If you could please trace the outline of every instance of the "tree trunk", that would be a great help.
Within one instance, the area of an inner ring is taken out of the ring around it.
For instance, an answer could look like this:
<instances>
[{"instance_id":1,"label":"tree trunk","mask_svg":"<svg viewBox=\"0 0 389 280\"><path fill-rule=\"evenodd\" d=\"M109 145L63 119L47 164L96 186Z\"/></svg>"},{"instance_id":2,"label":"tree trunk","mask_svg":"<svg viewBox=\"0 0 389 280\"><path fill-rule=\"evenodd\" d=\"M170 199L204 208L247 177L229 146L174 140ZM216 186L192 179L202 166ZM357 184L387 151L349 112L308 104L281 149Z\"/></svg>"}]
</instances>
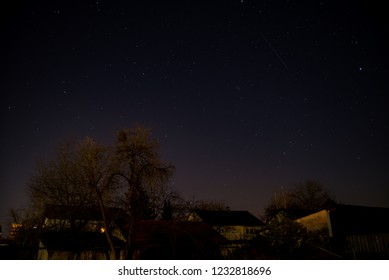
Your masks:
<instances>
[{"instance_id":1,"label":"tree trunk","mask_svg":"<svg viewBox=\"0 0 389 280\"><path fill-rule=\"evenodd\" d=\"M101 197L99 196L99 200L100 208L103 220L104 228L105 228L105 232L104 232L106 236L108 244L110 248L110 259L112 260L116 260L117 258L117 257L113 240L112 236L109 230L109 224L107 220L106 214L106 210Z\"/></svg>"}]
</instances>

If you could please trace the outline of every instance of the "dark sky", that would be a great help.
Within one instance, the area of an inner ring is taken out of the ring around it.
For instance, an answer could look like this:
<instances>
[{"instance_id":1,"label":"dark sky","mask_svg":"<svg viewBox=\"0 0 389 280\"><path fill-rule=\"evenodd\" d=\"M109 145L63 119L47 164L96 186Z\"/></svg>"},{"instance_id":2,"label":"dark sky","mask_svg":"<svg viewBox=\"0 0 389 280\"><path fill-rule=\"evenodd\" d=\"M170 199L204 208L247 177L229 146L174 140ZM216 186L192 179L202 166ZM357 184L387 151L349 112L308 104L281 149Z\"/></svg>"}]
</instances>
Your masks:
<instances>
[{"instance_id":1,"label":"dark sky","mask_svg":"<svg viewBox=\"0 0 389 280\"><path fill-rule=\"evenodd\" d=\"M378 1L194 1L100 1L29 1L3 10L1 29L1 140L0 223L5 224L9 207L22 207L26 200L26 185L34 170L36 158L49 158L63 141L91 136L106 144L112 144L117 130L138 123L152 127L154 137L160 141L162 159L177 166L172 184L188 199L222 200L233 208L260 214L274 191L310 179L317 179L342 203L377 206L389 206L388 55L388 22Z\"/></svg>"}]
</instances>

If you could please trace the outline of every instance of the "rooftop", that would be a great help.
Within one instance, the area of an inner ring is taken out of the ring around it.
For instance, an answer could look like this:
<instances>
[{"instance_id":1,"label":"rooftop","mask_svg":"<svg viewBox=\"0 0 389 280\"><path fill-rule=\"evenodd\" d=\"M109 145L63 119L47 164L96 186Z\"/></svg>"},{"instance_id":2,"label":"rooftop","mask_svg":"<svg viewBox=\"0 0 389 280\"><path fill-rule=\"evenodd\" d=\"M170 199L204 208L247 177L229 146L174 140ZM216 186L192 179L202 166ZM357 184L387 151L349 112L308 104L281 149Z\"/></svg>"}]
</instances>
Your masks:
<instances>
[{"instance_id":1,"label":"rooftop","mask_svg":"<svg viewBox=\"0 0 389 280\"><path fill-rule=\"evenodd\" d=\"M226 210L228 211L214 210L196 210L193 212L199 216L201 220L210 225L220 225L231 226L235 225L252 226L261 226L265 224L249 212L247 211L234 211Z\"/></svg>"}]
</instances>

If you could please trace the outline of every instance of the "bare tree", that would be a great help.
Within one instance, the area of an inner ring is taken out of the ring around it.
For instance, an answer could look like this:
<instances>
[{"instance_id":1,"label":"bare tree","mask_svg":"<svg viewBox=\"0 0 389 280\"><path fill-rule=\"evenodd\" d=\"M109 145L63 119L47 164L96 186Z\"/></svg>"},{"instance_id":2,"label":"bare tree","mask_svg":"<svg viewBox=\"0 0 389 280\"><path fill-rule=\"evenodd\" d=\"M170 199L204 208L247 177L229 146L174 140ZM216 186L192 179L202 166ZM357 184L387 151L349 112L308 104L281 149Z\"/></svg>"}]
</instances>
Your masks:
<instances>
[{"instance_id":1,"label":"bare tree","mask_svg":"<svg viewBox=\"0 0 389 280\"><path fill-rule=\"evenodd\" d=\"M62 145L55 159L47 162L40 161L36 174L32 177L28 186L33 209L38 209L38 216L42 214L46 205L74 206L69 208L78 211L84 207L99 207L101 214L109 247L110 259L117 259L111 231L113 221L106 211L119 199L129 217L127 223L125 235L127 240L126 253L130 253L132 233L136 219L144 218L148 211L148 218L155 218L162 215L163 207L165 202L171 202L176 198L173 190L168 191L167 184L173 173L174 167L163 163L159 156L159 143L151 138L151 130L138 126L131 129L126 129L119 131L116 144L109 146L101 145L91 138L86 138L77 145L71 144ZM74 221L69 221L75 231L83 225Z\"/></svg>"},{"instance_id":2,"label":"bare tree","mask_svg":"<svg viewBox=\"0 0 389 280\"><path fill-rule=\"evenodd\" d=\"M152 187L148 189L148 195L149 199L150 207L153 213L153 219L162 220L175 220L180 218L181 214L182 205L184 204L184 200L181 196L177 190L168 185L161 185L163 186Z\"/></svg>"},{"instance_id":3,"label":"bare tree","mask_svg":"<svg viewBox=\"0 0 389 280\"><path fill-rule=\"evenodd\" d=\"M140 126L133 127L135 128L120 130L117 136L116 151L117 159L120 165L120 172L117 174L126 180L127 186L126 199L127 205L127 209L130 218L127 236L127 256L131 251L132 247L132 235L134 228L135 222L140 216L142 205L139 204L139 198L142 191L153 188L157 188L166 185L173 173L175 167L163 163L160 158L159 153L159 143L151 138L151 130Z\"/></svg>"},{"instance_id":4,"label":"bare tree","mask_svg":"<svg viewBox=\"0 0 389 280\"><path fill-rule=\"evenodd\" d=\"M227 204L223 201L211 200L206 201L202 200L198 200L200 201L196 201L193 206L193 209L206 210L226 211L230 210L230 207L226 205Z\"/></svg>"},{"instance_id":5,"label":"bare tree","mask_svg":"<svg viewBox=\"0 0 389 280\"><path fill-rule=\"evenodd\" d=\"M319 181L312 180L308 180L303 183L296 184L293 190L293 198L298 208L304 209L310 212L315 212L327 208L331 206L335 203L335 199L328 191L324 189L322 185Z\"/></svg>"},{"instance_id":6,"label":"bare tree","mask_svg":"<svg viewBox=\"0 0 389 280\"><path fill-rule=\"evenodd\" d=\"M31 208L36 215L42 216L46 206L47 205L74 206L74 209L82 207L88 207L97 205L98 199L97 195L92 189L88 188L86 178L80 165L80 161L77 149L74 143L68 143L61 146L55 158L47 162L43 161L38 162L38 167L35 173L30 179L28 186L28 190L30 197ZM72 227L77 225L71 222Z\"/></svg>"},{"instance_id":7,"label":"bare tree","mask_svg":"<svg viewBox=\"0 0 389 280\"><path fill-rule=\"evenodd\" d=\"M295 184L293 188L289 189L282 189L273 193L273 196L269 204L265 209L265 214L267 221L275 217L278 213L282 212L286 215L294 218L306 215L330 207L335 204L335 200L331 194L326 190L323 187L319 181L312 180L308 180L303 183Z\"/></svg>"},{"instance_id":8,"label":"bare tree","mask_svg":"<svg viewBox=\"0 0 389 280\"><path fill-rule=\"evenodd\" d=\"M55 159L46 162L42 161L39 162L37 171L31 178L28 188L30 195L31 207L36 213L38 217L43 216L46 207L50 205L57 206L67 206L60 208L51 206L50 210L66 211L68 213L56 213L62 215L66 214L66 219L53 219L51 226L57 229L62 230L70 226L71 231L79 231L85 226L87 222L79 218L78 211L85 209L99 207L103 221L104 230L110 249L110 259L117 259L111 233L110 234L111 223L107 216L107 207L111 204L113 195L118 186L115 184L114 175L117 170L117 165L110 148L97 143L91 138L87 138L78 144L73 143L67 143L61 146Z\"/></svg>"},{"instance_id":9,"label":"bare tree","mask_svg":"<svg viewBox=\"0 0 389 280\"><path fill-rule=\"evenodd\" d=\"M104 230L110 249L110 259L117 259L114 243L111 231L112 220L108 217L107 208L113 201L114 194L120 187L115 180L115 175L118 171L118 162L114 157L109 147L104 146L97 143L91 138L86 138L79 146L78 152L79 156L79 166L82 172L86 188L96 196L98 204L101 214L105 231Z\"/></svg>"}]
</instances>

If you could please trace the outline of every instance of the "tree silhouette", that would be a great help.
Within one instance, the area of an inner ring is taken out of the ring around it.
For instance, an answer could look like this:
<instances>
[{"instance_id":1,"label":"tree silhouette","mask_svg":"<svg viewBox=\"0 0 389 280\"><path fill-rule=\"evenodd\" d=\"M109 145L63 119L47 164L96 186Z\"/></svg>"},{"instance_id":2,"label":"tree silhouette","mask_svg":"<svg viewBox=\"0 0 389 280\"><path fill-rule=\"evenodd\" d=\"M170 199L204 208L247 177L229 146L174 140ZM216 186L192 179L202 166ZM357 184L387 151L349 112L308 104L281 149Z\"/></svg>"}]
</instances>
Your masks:
<instances>
[{"instance_id":1,"label":"tree silhouette","mask_svg":"<svg viewBox=\"0 0 389 280\"><path fill-rule=\"evenodd\" d=\"M270 203L265 209L266 220L270 220L282 211L287 216L294 218L300 217L325 209L334 205L335 204L335 200L331 194L326 190L323 187L319 181L312 180L308 180L303 183L295 184L293 188L289 189L282 189L273 193L273 196Z\"/></svg>"},{"instance_id":2,"label":"tree silhouette","mask_svg":"<svg viewBox=\"0 0 389 280\"><path fill-rule=\"evenodd\" d=\"M88 207L99 207L101 214L106 236L110 249L110 259L117 259L111 230L113 222L107 212L108 207L120 204L128 215L126 239L127 239L126 253L129 254L131 250L131 237L136 219L155 218L158 214L153 195L166 186L173 173L174 167L163 163L158 154L159 145L156 140L151 139L151 130L140 126L132 128L120 130L117 135L117 142L111 146L102 145L89 137L77 144L69 143L61 146L55 159L45 162L40 160L36 173L32 176L28 188L33 212L37 212L37 216L42 216L46 205L70 206L75 211ZM68 221L74 231L81 230L82 225L78 219Z\"/></svg>"},{"instance_id":3,"label":"tree silhouette","mask_svg":"<svg viewBox=\"0 0 389 280\"><path fill-rule=\"evenodd\" d=\"M160 158L159 153L159 143L151 138L151 130L140 126L137 126L133 128L120 130L117 136L116 151L116 157L119 163L119 172L116 174L125 179L127 186L126 196L127 208L130 217L127 235L127 250L126 255L130 254L132 247L132 234L134 229L135 221L141 217L141 207L139 198L144 190L166 185L173 173L175 167L163 163Z\"/></svg>"},{"instance_id":4,"label":"tree silhouette","mask_svg":"<svg viewBox=\"0 0 389 280\"><path fill-rule=\"evenodd\" d=\"M74 209L78 208L94 206L98 205L98 197L96 192L92 189L88 187L87 177L85 176L77 145L73 142L61 145L54 159L47 161L40 160L37 165L37 170L31 177L27 187L30 199L30 204L31 212L38 216L43 215L46 205L75 206ZM70 224L75 227L77 226L70 221Z\"/></svg>"}]
</instances>

